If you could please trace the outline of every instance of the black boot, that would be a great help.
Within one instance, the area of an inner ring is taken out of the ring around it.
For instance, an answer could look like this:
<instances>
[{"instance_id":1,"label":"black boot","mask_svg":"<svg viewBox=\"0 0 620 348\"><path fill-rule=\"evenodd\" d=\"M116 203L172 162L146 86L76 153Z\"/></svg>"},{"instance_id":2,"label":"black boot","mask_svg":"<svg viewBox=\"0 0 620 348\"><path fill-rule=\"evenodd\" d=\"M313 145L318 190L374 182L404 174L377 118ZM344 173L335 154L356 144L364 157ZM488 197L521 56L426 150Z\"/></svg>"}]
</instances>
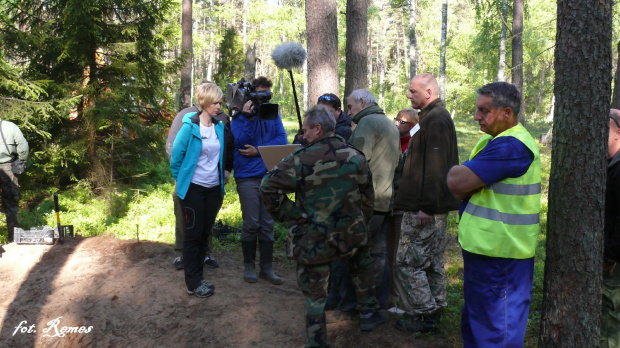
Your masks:
<instances>
[{"instance_id":1,"label":"black boot","mask_svg":"<svg viewBox=\"0 0 620 348\"><path fill-rule=\"evenodd\" d=\"M414 315L410 313L405 313L404 315L405 319L399 319L396 323L395 327L402 331L409 331L415 333L425 333L434 332L438 330L440 321L441 313L440 309L432 314L422 315Z\"/></svg>"},{"instance_id":2,"label":"black boot","mask_svg":"<svg viewBox=\"0 0 620 348\"><path fill-rule=\"evenodd\" d=\"M252 241L242 241L242 248L244 260L244 269L243 278L246 282L253 283L257 282L258 278L255 272L255 267L256 245L256 240Z\"/></svg>"},{"instance_id":3,"label":"black boot","mask_svg":"<svg viewBox=\"0 0 620 348\"><path fill-rule=\"evenodd\" d=\"M267 241L259 240L260 256L260 267L261 269L259 274L260 278L266 279L266 280L275 285L280 285L283 283L282 279L275 275L273 271L272 265L273 251L273 241Z\"/></svg>"}]
</instances>

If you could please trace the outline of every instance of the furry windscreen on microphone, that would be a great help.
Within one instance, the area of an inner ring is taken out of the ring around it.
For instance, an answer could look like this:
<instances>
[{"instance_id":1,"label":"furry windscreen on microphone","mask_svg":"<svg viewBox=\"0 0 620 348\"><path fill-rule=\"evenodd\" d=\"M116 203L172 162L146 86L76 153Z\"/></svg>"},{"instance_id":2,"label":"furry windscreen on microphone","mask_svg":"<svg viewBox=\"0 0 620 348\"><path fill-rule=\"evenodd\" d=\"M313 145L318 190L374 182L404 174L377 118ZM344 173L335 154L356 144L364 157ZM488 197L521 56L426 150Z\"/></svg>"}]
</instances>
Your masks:
<instances>
[{"instance_id":1,"label":"furry windscreen on microphone","mask_svg":"<svg viewBox=\"0 0 620 348\"><path fill-rule=\"evenodd\" d=\"M290 70L294 68L302 66L306 58L306 52L300 44L292 42L287 42L289 43L284 43L276 47L273 51L271 55L275 63L278 68Z\"/></svg>"}]
</instances>

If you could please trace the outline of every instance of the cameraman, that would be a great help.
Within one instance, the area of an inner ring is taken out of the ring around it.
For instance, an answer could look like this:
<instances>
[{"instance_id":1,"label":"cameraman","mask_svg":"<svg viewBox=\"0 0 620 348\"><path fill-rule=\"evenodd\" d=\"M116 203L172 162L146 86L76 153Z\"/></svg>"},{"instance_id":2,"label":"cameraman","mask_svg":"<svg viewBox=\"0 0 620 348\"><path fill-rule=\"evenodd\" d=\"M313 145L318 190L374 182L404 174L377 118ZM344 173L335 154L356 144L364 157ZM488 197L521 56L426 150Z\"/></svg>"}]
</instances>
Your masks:
<instances>
[{"instance_id":1,"label":"cameraman","mask_svg":"<svg viewBox=\"0 0 620 348\"><path fill-rule=\"evenodd\" d=\"M259 105L269 100L263 100L256 104L250 100L246 102L241 112L236 112L231 121L231 127L235 140L234 167L234 174L242 212L243 225L241 231L241 238L244 261L244 271L243 278L246 282L253 283L257 281L255 270L255 261L257 241L260 249L260 271L259 276L276 285L282 284L282 280L274 274L272 266L274 235L274 221L266 210L259 191L261 181L267 170L258 151L258 146L271 145L287 145L287 136L279 114L275 120L261 119L261 115L257 115ZM251 82L256 92L270 91L273 83L265 77L260 76Z\"/></svg>"}]
</instances>

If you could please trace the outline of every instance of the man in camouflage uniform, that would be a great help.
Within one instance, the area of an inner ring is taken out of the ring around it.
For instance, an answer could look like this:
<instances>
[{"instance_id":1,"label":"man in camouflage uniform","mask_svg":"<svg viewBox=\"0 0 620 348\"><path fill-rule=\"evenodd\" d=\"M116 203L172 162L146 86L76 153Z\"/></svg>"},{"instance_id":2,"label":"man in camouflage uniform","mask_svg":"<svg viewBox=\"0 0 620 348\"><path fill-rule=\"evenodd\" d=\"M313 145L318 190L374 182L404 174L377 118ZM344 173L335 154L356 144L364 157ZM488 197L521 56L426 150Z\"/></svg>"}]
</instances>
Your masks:
<instances>
[{"instance_id":1,"label":"man in camouflage uniform","mask_svg":"<svg viewBox=\"0 0 620 348\"><path fill-rule=\"evenodd\" d=\"M16 159L26 162L28 156L29 150L28 144L21 131L14 123L8 121L0 120L0 128L2 132L2 138L0 138L0 194L2 209L6 217L9 243L14 240L14 228L19 226L18 219L19 201L21 198L18 181L12 170L11 162Z\"/></svg>"},{"instance_id":2,"label":"man in camouflage uniform","mask_svg":"<svg viewBox=\"0 0 620 348\"><path fill-rule=\"evenodd\" d=\"M321 104L308 110L302 128L308 144L288 156L263 178L261 192L266 208L276 220L290 223L287 242L287 256L297 261L297 273L298 283L306 299L305 311L306 315L307 347L328 347L324 308L327 296L327 287L331 261L337 259L344 260L351 271L355 283L362 330L371 330L386 320L378 311L378 302L374 294L373 260L367 246L369 235L367 224L373 210L374 194L370 170L363 154L350 146L339 136L333 134L336 122L332 114ZM286 197L290 193L295 193L295 202Z\"/></svg>"}]
</instances>

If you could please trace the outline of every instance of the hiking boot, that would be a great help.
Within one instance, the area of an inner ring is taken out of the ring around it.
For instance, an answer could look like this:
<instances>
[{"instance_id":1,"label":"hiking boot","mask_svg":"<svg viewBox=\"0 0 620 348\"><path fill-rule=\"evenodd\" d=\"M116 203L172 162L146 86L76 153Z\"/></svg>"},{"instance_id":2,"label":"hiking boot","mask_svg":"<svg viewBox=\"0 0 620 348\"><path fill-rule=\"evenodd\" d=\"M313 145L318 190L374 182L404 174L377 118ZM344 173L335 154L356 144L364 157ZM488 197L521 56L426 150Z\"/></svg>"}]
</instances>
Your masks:
<instances>
[{"instance_id":1,"label":"hiking boot","mask_svg":"<svg viewBox=\"0 0 620 348\"><path fill-rule=\"evenodd\" d=\"M256 283L258 280L257 276L255 272L255 265L256 245L256 241L242 241L242 248L244 260L244 269L243 278L245 282L252 283Z\"/></svg>"},{"instance_id":2,"label":"hiking boot","mask_svg":"<svg viewBox=\"0 0 620 348\"><path fill-rule=\"evenodd\" d=\"M173 263L174 267L178 270L180 270L184 269L183 261L183 257L181 256L175 258Z\"/></svg>"},{"instance_id":3,"label":"hiking boot","mask_svg":"<svg viewBox=\"0 0 620 348\"><path fill-rule=\"evenodd\" d=\"M201 298L205 298L210 296L214 294L214 289L209 287L208 286L208 282L204 281L195 289L193 290L189 290L188 288L187 292L189 295L193 295Z\"/></svg>"},{"instance_id":4,"label":"hiking boot","mask_svg":"<svg viewBox=\"0 0 620 348\"><path fill-rule=\"evenodd\" d=\"M360 315L360 329L364 331L370 331L377 327L379 325L386 323L386 319L379 311L375 311L371 315L367 317L363 317L364 313Z\"/></svg>"},{"instance_id":5,"label":"hiking boot","mask_svg":"<svg viewBox=\"0 0 620 348\"><path fill-rule=\"evenodd\" d=\"M409 331L413 333L426 333L438 331L438 327L440 315L439 313L429 314L431 315L419 316L413 315L409 313L404 314L405 319L399 319L396 323L394 327L402 331Z\"/></svg>"},{"instance_id":6,"label":"hiking boot","mask_svg":"<svg viewBox=\"0 0 620 348\"><path fill-rule=\"evenodd\" d=\"M214 290L214 284L207 281L203 279L202 281L201 279L201 284L204 284L206 287L211 289Z\"/></svg>"},{"instance_id":7,"label":"hiking boot","mask_svg":"<svg viewBox=\"0 0 620 348\"><path fill-rule=\"evenodd\" d=\"M219 268L219 264L218 263L213 257L207 256L206 256L204 260L204 265L205 265L212 268Z\"/></svg>"},{"instance_id":8,"label":"hiking boot","mask_svg":"<svg viewBox=\"0 0 620 348\"><path fill-rule=\"evenodd\" d=\"M273 241L265 241L259 240L260 258L260 269L259 277L266 280L272 284L277 285L283 284L282 279L275 274L272 267L273 251Z\"/></svg>"}]
</instances>

